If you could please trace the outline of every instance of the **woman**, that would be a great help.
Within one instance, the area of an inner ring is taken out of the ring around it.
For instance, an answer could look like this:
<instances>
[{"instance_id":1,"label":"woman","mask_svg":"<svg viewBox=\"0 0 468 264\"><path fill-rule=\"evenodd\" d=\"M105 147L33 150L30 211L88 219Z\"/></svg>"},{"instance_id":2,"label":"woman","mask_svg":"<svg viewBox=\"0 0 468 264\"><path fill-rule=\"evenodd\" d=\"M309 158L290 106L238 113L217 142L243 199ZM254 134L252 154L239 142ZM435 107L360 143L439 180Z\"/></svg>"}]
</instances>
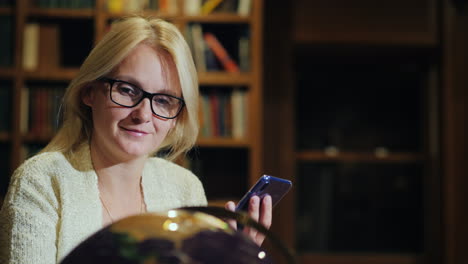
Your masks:
<instances>
[{"instance_id":1,"label":"woman","mask_svg":"<svg viewBox=\"0 0 468 264\"><path fill-rule=\"evenodd\" d=\"M151 157L163 148L167 152L169 160L190 149L195 143L198 131L197 112L198 92L196 72L189 49L182 36L175 26L161 20L133 17L114 24L111 29L92 51L81 67L77 77L70 84L64 98L64 122L62 128L41 153L28 160L15 171L0 216L0 262L15 263L57 263L84 239L104 226L125 217L145 212L160 211L187 206L198 206L207 204L203 188L197 177L187 170L164 159ZM261 207L258 196L251 199L250 216L268 227L271 222L271 198L263 199ZM261 244L263 237L252 230L245 230L257 244ZM229 201L225 207L232 210L234 203Z\"/></svg>"}]
</instances>

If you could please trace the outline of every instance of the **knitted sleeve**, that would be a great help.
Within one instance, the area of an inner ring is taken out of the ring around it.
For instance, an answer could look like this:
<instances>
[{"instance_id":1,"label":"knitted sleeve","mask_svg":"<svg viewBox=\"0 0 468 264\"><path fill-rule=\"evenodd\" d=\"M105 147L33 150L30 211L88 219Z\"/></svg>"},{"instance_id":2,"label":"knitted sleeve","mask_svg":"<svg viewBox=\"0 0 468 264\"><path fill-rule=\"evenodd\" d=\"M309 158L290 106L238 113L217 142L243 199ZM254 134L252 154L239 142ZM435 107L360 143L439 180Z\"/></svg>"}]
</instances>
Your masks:
<instances>
[{"instance_id":1,"label":"knitted sleeve","mask_svg":"<svg viewBox=\"0 0 468 264\"><path fill-rule=\"evenodd\" d=\"M187 202L187 206L205 206L207 205L207 201L203 186L199 179L195 175L191 173L191 177L188 177L189 180L185 183L189 186L190 190L189 195L190 193L190 197Z\"/></svg>"},{"instance_id":2,"label":"knitted sleeve","mask_svg":"<svg viewBox=\"0 0 468 264\"><path fill-rule=\"evenodd\" d=\"M35 160L27 162L17 169L12 177L10 186L2 209L0 213L0 263L9 263L14 264L25 263L46 264L56 263L56 240L58 216L58 202L55 193L53 178L40 172L40 160Z\"/></svg>"}]
</instances>

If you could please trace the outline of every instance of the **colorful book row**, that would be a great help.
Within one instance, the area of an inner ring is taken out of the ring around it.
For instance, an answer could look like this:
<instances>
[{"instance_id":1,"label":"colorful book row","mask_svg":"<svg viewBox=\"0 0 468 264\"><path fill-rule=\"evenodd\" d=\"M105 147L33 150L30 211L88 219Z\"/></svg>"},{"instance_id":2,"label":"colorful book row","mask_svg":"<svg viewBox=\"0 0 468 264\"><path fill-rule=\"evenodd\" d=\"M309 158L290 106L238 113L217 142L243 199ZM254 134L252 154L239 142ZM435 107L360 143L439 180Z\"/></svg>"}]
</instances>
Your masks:
<instances>
[{"instance_id":1,"label":"colorful book row","mask_svg":"<svg viewBox=\"0 0 468 264\"><path fill-rule=\"evenodd\" d=\"M233 57L213 32L203 32L202 25L196 23L188 26L186 30L186 39L192 51L194 61L199 72L221 71L232 72L232 73L245 72L249 71L250 67L250 41L249 37L243 35L233 39L238 42L237 45L237 53L239 62L236 62Z\"/></svg>"},{"instance_id":2,"label":"colorful book row","mask_svg":"<svg viewBox=\"0 0 468 264\"><path fill-rule=\"evenodd\" d=\"M236 13L242 16L247 16L250 14L252 2L251 0L189 0L185 0L184 5L184 13L187 15L206 15L215 12L232 13Z\"/></svg>"},{"instance_id":3,"label":"colorful book row","mask_svg":"<svg viewBox=\"0 0 468 264\"><path fill-rule=\"evenodd\" d=\"M112 13L118 13L127 12L125 13L134 12L138 12L144 10L157 10L163 13L174 14L178 12L178 5L177 0L135 0L131 1L125 0L107 0L106 3L107 10Z\"/></svg>"},{"instance_id":4,"label":"colorful book row","mask_svg":"<svg viewBox=\"0 0 468 264\"><path fill-rule=\"evenodd\" d=\"M235 89L229 92L227 91L219 91L215 89L207 92L202 92L200 99L200 122L201 126L200 135L205 138L220 137L225 137L241 139L246 137L247 125L247 94L245 90Z\"/></svg>"}]
</instances>

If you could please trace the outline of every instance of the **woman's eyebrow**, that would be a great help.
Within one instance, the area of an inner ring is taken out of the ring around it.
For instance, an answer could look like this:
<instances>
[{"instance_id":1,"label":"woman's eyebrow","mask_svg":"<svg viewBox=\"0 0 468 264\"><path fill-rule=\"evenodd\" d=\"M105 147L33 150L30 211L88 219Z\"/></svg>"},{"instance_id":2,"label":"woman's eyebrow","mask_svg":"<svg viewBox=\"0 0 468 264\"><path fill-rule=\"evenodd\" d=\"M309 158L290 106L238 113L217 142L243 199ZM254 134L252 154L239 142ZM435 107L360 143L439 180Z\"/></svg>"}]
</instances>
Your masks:
<instances>
[{"instance_id":1,"label":"woman's eyebrow","mask_svg":"<svg viewBox=\"0 0 468 264\"><path fill-rule=\"evenodd\" d=\"M138 80L131 76L125 75L117 75L115 78L119 80L123 81L136 86L141 89L145 91L148 91L148 89L147 89L141 85L141 84ZM170 95L178 97L182 97L182 96L177 94L176 92L171 89L167 88L164 88L156 90L156 92L152 92L152 94L157 93L161 93Z\"/></svg>"},{"instance_id":2,"label":"woman's eyebrow","mask_svg":"<svg viewBox=\"0 0 468 264\"><path fill-rule=\"evenodd\" d=\"M170 95L178 97L181 97L181 95L176 94L173 90L165 88L158 90L154 93L161 93Z\"/></svg>"}]
</instances>

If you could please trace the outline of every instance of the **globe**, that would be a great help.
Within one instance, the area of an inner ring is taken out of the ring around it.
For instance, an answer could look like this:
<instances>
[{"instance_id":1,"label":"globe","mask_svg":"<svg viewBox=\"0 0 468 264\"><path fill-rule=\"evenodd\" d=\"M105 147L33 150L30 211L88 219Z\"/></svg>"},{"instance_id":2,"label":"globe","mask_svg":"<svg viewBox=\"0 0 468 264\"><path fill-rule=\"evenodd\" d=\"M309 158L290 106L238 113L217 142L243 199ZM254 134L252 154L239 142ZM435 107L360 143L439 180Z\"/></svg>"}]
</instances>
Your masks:
<instances>
[{"instance_id":1,"label":"globe","mask_svg":"<svg viewBox=\"0 0 468 264\"><path fill-rule=\"evenodd\" d=\"M271 260L263 249L258 246L249 238L242 233L234 230L225 222L218 218L208 214L200 212L179 209L164 212L143 214L126 218L112 224L98 231L80 244L63 259L62 264L84 263L88 264L97 263L113 263L120 264L141 263L148 264L153 263L174 264L183 263L198 264L225 263L229 264L260 263L271 263Z\"/></svg>"}]
</instances>

